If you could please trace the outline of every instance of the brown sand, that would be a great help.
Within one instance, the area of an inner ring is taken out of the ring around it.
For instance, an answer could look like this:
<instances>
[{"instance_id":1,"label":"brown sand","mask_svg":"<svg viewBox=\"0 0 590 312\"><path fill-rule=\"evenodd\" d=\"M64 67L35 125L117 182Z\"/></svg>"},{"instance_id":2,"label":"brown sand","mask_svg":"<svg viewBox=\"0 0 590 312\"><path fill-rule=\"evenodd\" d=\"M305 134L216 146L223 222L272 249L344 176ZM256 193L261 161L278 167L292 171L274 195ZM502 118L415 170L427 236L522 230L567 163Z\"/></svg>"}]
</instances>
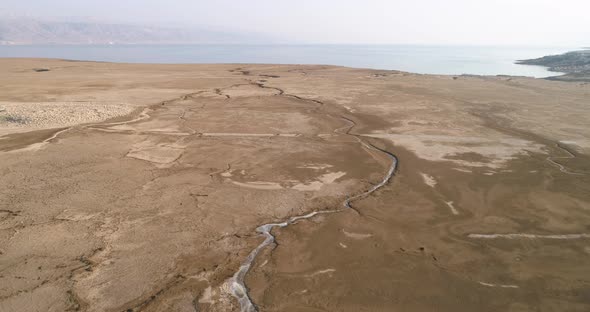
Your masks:
<instances>
[{"instance_id":1,"label":"brown sand","mask_svg":"<svg viewBox=\"0 0 590 312\"><path fill-rule=\"evenodd\" d=\"M250 251L263 240L254 231L258 225L313 211L337 208L348 195L363 192L382 179L388 165L387 158L370 151L339 129L348 126L343 117L357 123L350 133L362 135L362 139L397 155L401 163L392 181L368 197L353 203L355 209L317 217L274 231L278 244L261 252L245 279L253 301L261 311L586 311L590 310L590 114L588 85L512 77L435 76L324 66L250 65L137 65L33 59L0 59L0 102L16 111L23 120L38 120L3 129L0 151L0 311L240 311L226 284ZM35 72L32 68L50 68L49 72ZM40 113L38 107L51 106Z\"/></svg>"}]
</instances>

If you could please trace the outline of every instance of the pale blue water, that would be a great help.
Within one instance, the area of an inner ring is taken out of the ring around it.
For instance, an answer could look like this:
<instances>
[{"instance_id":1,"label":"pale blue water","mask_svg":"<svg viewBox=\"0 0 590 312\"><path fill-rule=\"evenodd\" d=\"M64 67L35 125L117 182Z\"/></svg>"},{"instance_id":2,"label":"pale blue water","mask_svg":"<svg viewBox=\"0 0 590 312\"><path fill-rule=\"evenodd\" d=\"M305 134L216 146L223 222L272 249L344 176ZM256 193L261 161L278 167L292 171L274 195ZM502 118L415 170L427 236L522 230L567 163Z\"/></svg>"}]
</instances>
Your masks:
<instances>
[{"instance_id":1,"label":"pale blue water","mask_svg":"<svg viewBox=\"0 0 590 312\"><path fill-rule=\"evenodd\" d=\"M117 62L148 63L264 63L287 64L320 64L379 69L398 70L418 73L458 75L462 74L485 75L512 75L539 77L556 76L542 67L513 64L516 60L540 57L546 55L561 53L576 49L576 47L532 47L484 46L428 46L406 45L47 45L45 46L0 46L0 57L38 57Z\"/></svg>"}]
</instances>

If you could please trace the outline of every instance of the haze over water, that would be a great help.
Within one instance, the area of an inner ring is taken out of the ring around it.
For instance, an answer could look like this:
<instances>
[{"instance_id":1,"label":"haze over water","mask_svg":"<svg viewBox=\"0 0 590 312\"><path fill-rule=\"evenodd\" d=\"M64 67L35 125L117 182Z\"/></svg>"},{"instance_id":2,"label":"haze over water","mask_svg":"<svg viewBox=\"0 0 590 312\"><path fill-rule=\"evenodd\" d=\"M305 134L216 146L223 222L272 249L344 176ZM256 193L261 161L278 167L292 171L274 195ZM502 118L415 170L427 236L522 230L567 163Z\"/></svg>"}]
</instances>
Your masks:
<instances>
[{"instance_id":1,"label":"haze over water","mask_svg":"<svg viewBox=\"0 0 590 312\"><path fill-rule=\"evenodd\" d=\"M463 74L482 75L501 75L530 76L538 78L559 75L542 67L513 64L516 60L540 57L546 55L557 54L576 49L576 47L478 46L436 46L414 45L34 45L32 46L0 46L0 57L35 57L98 61L142 63L254 63L277 64L321 64L365 68L405 71L424 74L434 74L457 75Z\"/></svg>"}]
</instances>

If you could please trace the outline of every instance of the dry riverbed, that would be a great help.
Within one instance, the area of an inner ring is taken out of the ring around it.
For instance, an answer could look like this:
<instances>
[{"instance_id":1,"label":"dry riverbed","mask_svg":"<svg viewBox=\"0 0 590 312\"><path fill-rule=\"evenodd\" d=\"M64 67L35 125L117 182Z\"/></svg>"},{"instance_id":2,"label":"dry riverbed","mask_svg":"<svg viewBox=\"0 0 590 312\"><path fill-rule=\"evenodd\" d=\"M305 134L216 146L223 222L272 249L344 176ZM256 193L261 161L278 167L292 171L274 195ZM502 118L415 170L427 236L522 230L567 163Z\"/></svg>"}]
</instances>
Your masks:
<instances>
[{"instance_id":1,"label":"dry riverbed","mask_svg":"<svg viewBox=\"0 0 590 312\"><path fill-rule=\"evenodd\" d=\"M254 65L155 65L78 62L38 59L0 59L0 307L0 311L532 311L587 311L590 307L590 132L590 85L512 77L437 76L325 66Z\"/></svg>"}]
</instances>

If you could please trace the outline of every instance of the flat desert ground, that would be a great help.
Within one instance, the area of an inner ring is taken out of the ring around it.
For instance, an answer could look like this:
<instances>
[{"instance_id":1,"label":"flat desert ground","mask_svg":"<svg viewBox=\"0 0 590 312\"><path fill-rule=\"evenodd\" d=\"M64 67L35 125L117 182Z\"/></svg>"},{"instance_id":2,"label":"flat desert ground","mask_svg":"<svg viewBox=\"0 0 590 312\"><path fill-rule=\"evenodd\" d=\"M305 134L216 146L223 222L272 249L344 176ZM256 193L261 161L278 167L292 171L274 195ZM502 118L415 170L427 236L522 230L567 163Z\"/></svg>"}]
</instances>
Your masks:
<instances>
[{"instance_id":1,"label":"flat desert ground","mask_svg":"<svg viewBox=\"0 0 590 312\"><path fill-rule=\"evenodd\" d=\"M328 66L280 65L163 65L121 64L40 59L0 59L0 311L453 311L590 311L590 84L516 77L442 76Z\"/></svg>"}]
</instances>

